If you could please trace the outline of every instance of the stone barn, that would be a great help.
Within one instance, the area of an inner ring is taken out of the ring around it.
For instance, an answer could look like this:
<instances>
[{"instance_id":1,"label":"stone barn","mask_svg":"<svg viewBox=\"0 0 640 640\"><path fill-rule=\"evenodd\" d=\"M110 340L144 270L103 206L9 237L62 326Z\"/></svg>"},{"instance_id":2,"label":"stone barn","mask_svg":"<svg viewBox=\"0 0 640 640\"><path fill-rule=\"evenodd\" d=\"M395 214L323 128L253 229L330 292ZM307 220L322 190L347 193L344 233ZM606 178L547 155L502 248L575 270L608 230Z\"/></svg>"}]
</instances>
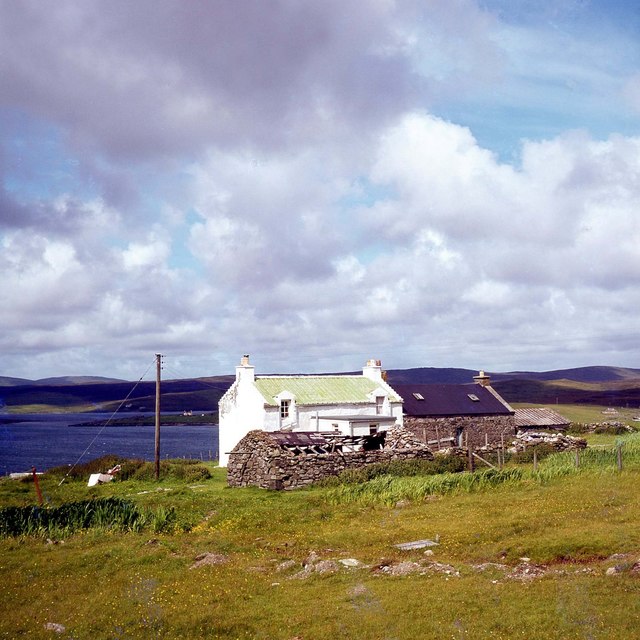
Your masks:
<instances>
[{"instance_id":1,"label":"stone barn","mask_svg":"<svg viewBox=\"0 0 640 640\"><path fill-rule=\"evenodd\" d=\"M398 426L389 430L361 436L344 435L338 432L294 432L254 430L245 435L229 454L227 477L228 485L232 487L255 486L268 489L294 489L309 485L329 476L334 476L345 470L358 468L374 463L394 460L433 459L431 451L410 432Z\"/></svg>"},{"instance_id":2,"label":"stone barn","mask_svg":"<svg viewBox=\"0 0 640 640\"><path fill-rule=\"evenodd\" d=\"M474 379L474 383L464 384L410 384L394 385L395 390L403 397L404 426L433 450L438 450L453 447L467 447L480 448L484 446L498 444L503 441L510 442L516 433L514 410L491 386L489 377L482 371Z\"/></svg>"},{"instance_id":3,"label":"stone barn","mask_svg":"<svg viewBox=\"0 0 640 640\"><path fill-rule=\"evenodd\" d=\"M535 408L520 408L515 410L515 422L518 432L541 431L566 431L572 423L555 411L544 407L537 407Z\"/></svg>"}]
</instances>

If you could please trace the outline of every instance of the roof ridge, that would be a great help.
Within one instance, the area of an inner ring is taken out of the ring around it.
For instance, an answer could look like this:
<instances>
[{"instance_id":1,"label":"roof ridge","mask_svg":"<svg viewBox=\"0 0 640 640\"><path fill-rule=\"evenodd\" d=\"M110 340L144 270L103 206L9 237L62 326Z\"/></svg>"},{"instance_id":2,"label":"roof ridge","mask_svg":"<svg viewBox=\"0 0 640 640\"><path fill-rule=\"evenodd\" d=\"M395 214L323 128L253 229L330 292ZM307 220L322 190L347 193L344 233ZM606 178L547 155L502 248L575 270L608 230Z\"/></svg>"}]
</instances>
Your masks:
<instances>
[{"instance_id":1,"label":"roof ridge","mask_svg":"<svg viewBox=\"0 0 640 640\"><path fill-rule=\"evenodd\" d=\"M264 375L256 375L254 379L271 379L294 378L324 378L322 379L331 378L366 378L361 374L268 374Z\"/></svg>"}]
</instances>

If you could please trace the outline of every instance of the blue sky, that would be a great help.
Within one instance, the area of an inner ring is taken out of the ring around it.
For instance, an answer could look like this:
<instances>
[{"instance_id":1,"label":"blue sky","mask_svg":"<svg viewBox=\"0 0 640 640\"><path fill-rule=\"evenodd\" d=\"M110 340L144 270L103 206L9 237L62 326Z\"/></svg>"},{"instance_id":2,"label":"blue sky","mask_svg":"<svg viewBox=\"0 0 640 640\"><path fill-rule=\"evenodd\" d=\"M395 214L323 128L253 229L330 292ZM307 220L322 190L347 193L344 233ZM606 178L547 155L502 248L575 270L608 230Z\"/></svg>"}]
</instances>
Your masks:
<instances>
[{"instance_id":1,"label":"blue sky","mask_svg":"<svg viewBox=\"0 0 640 640\"><path fill-rule=\"evenodd\" d=\"M0 294L2 375L28 377L92 374L137 379L157 351L164 353L171 378L229 373L245 352L262 372L355 370L373 356L387 367L446 366L493 370L548 369L595 364L639 366L637 310L640 299L640 10L631 2L430 0L330 0L320 3L249 0L191 5L176 0L109 2L62 0L45 9L37 0L0 1Z\"/></svg>"}]
</instances>

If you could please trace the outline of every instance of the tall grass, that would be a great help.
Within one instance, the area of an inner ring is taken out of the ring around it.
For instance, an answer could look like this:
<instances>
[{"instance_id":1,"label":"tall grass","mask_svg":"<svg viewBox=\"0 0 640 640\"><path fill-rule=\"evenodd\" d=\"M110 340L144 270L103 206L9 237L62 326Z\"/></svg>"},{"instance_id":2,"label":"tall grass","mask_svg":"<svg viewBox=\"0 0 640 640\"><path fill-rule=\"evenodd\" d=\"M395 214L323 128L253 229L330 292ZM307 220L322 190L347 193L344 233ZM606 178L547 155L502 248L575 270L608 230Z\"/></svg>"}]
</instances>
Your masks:
<instances>
[{"instance_id":1,"label":"tall grass","mask_svg":"<svg viewBox=\"0 0 640 640\"><path fill-rule=\"evenodd\" d=\"M366 482L354 483L345 483L328 491L325 497L330 504L351 503L392 505L402 500L421 501L431 495L440 495L454 493L471 493L507 484L514 485L526 482L544 484L560 477L586 472L614 472L617 468L616 446L605 448L593 448L579 451L579 464L577 468L575 452L562 452L551 455L542 460L536 472L531 468L522 466L510 467L501 470L491 469L481 470L474 473L446 473L428 476L398 477L390 474L378 476ZM623 447L623 463L625 468L640 468L640 433L621 438L616 442Z\"/></svg>"},{"instance_id":2,"label":"tall grass","mask_svg":"<svg viewBox=\"0 0 640 640\"><path fill-rule=\"evenodd\" d=\"M78 531L93 528L104 530L138 532L149 526L156 533L168 532L176 521L175 509L171 507L167 508L161 506L154 510L141 510L131 501L115 497L110 497L65 503L57 507L5 507L0 509L0 537L38 536L55 538L72 534Z\"/></svg>"}]
</instances>

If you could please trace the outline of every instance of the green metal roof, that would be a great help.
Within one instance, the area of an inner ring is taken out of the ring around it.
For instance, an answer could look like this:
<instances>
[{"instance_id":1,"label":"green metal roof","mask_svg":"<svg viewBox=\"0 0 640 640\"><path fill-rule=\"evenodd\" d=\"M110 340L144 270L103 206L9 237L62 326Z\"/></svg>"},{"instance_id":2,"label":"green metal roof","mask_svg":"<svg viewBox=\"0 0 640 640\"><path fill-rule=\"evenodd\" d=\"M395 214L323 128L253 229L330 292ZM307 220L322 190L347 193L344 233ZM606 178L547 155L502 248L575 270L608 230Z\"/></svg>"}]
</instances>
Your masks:
<instances>
[{"instance_id":1,"label":"green metal roof","mask_svg":"<svg viewBox=\"0 0 640 640\"><path fill-rule=\"evenodd\" d=\"M350 403L370 403L369 394L379 388L387 389L386 384L361 376L276 376L274 377L256 377L255 384L258 390L263 396L268 404L277 405L274 397L285 391L290 392L295 398L296 403L300 405L314 405ZM394 393L389 393L389 399L394 402L399 402L399 397Z\"/></svg>"}]
</instances>

